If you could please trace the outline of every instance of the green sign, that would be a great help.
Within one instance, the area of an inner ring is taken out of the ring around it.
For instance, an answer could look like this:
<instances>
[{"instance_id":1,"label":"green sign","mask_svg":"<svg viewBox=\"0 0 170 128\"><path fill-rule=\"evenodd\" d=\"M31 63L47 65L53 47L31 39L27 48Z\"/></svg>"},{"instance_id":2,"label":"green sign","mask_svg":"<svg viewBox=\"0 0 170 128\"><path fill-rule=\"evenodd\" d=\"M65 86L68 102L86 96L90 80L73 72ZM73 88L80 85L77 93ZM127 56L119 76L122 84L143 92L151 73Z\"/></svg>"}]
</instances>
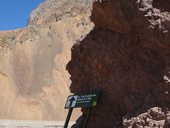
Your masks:
<instances>
[{"instance_id":1,"label":"green sign","mask_svg":"<svg viewBox=\"0 0 170 128\"><path fill-rule=\"evenodd\" d=\"M96 106L99 95L99 93L89 93L87 94L78 95L74 95L68 96L68 97L65 107L65 109L73 108L86 107L92 107Z\"/></svg>"}]
</instances>

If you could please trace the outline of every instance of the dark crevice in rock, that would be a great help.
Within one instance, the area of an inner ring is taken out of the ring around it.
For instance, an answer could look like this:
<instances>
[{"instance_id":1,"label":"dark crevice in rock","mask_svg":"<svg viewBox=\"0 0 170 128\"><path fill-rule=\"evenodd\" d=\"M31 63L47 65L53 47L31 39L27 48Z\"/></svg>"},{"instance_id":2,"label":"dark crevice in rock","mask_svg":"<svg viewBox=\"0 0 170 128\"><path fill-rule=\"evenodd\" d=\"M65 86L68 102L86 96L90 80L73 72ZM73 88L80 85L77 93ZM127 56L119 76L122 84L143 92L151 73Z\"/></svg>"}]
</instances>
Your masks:
<instances>
[{"instance_id":1,"label":"dark crevice in rock","mask_svg":"<svg viewBox=\"0 0 170 128\"><path fill-rule=\"evenodd\" d=\"M170 12L170 0L153 0L153 7L157 9L160 9L162 11Z\"/></svg>"}]
</instances>

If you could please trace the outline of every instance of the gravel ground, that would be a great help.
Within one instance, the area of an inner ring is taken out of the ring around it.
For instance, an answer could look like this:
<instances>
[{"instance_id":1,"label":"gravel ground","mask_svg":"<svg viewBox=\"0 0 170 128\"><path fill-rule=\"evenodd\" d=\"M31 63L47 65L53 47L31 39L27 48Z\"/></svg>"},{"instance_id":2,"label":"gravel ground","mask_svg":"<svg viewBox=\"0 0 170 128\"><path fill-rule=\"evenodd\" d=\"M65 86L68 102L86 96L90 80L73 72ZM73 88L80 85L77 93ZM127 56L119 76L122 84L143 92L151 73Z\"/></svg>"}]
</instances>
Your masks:
<instances>
[{"instance_id":1,"label":"gravel ground","mask_svg":"<svg viewBox=\"0 0 170 128\"><path fill-rule=\"evenodd\" d=\"M37 121L21 120L0 120L0 128L63 128L64 122L65 121ZM68 128L70 128L70 126L75 122L70 122L70 124Z\"/></svg>"}]
</instances>

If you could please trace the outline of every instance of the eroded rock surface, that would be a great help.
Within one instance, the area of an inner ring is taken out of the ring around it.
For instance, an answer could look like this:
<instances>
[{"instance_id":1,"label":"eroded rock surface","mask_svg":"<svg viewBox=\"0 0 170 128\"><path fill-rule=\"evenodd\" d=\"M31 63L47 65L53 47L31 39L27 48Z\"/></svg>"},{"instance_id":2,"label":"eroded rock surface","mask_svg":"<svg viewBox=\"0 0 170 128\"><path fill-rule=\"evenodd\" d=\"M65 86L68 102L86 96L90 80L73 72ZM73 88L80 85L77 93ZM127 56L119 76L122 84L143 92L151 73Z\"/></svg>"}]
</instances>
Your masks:
<instances>
[{"instance_id":1,"label":"eroded rock surface","mask_svg":"<svg viewBox=\"0 0 170 128\"><path fill-rule=\"evenodd\" d=\"M123 124L124 128L132 128L130 127L135 128L169 128L170 126L169 121L170 111L169 111L166 109L162 109L159 107L153 107L155 108L151 108L145 112L142 113L137 116L131 117L129 120L128 117L124 117L124 121Z\"/></svg>"},{"instance_id":2,"label":"eroded rock surface","mask_svg":"<svg viewBox=\"0 0 170 128\"><path fill-rule=\"evenodd\" d=\"M25 28L13 31L0 32L0 105L0 119L22 119L29 120L33 119L40 120L65 120L67 112L64 108L67 96L70 94L69 88L70 82L69 78L70 76L65 68L67 63L70 59L70 50L73 44L79 40L83 39L86 34L93 28L93 23L89 19L91 12L92 2L89 0L85 1L79 0L49 0L39 5L39 7L32 12L30 16L28 26Z\"/></svg>"},{"instance_id":3,"label":"eroded rock surface","mask_svg":"<svg viewBox=\"0 0 170 128\"><path fill-rule=\"evenodd\" d=\"M169 5L169 1L165 0L161 1L157 0L106 0L101 2L98 1L93 4L93 9L91 19L95 23L95 28L81 41L73 46L72 51L72 56L71 61L67 64L67 69L71 75L72 84L70 88L73 93L100 91L101 95L98 106L92 111L92 115L89 122L88 127L93 128L114 128L131 127L135 128L142 127L161 127L169 127L169 114L167 114L170 107L170 88L169 84L170 80L169 76L170 68L170 43L169 45L170 37L170 11L167 5ZM75 126L81 128L83 116L80 117ZM132 120L133 123L128 123L123 126L123 120L129 122L126 120ZM158 111L152 111L152 107L159 107ZM86 113L86 109L82 109L84 115ZM159 123L152 123L156 120L161 122ZM141 114L149 111L149 113L143 115ZM148 116L150 121L146 122ZM134 117L137 121L133 121ZM138 127L138 120L140 125ZM140 119L141 115L142 115L142 119Z\"/></svg>"}]
</instances>

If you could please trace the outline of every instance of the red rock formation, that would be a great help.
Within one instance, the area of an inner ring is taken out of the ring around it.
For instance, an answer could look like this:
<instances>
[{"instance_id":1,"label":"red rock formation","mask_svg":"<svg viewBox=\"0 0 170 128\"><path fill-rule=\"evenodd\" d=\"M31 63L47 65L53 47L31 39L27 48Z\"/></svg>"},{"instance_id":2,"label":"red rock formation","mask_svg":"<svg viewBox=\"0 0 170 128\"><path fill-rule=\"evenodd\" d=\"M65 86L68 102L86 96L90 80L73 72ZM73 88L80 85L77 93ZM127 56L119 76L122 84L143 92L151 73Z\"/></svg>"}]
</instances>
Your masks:
<instances>
[{"instance_id":1,"label":"red rock formation","mask_svg":"<svg viewBox=\"0 0 170 128\"><path fill-rule=\"evenodd\" d=\"M160 2L160 0L106 0L102 2L95 2L93 5L93 10L91 18L95 25L95 28L88 34L84 40L79 43L74 45L72 49L72 60L67 64L67 69L71 75L72 84L71 84L70 88L73 93L97 91L101 91L101 97L98 106L93 111L88 126L90 128L119 128L123 127L123 117L132 119L154 106L158 106L164 110L168 110L170 107L170 94L169 96L170 88L169 84L170 82L169 74L170 66L170 47L169 43L170 39L170 11L168 6L169 1ZM168 114L166 114L166 118L163 118L164 123L160 126L168 127L169 123L167 119L169 119ZM142 123L141 126L149 127L148 123ZM77 123L77 127L81 128L81 121ZM135 126L133 122L130 127L138 128ZM84 115L86 110L82 108L83 113ZM83 119L81 116L79 120Z\"/></svg>"},{"instance_id":2,"label":"red rock formation","mask_svg":"<svg viewBox=\"0 0 170 128\"><path fill-rule=\"evenodd\" d=\"M129 120L127 116L125 120L124 118L124 128L128 128L131 127L135 128L139 128L144 126L146 128L169 128L170 125L169 122L170 121L168 116L169 111L164 109L164 110L158 107L153 107L155 108L152 108L141 114L140 114L136 117L134 117L130 119Z\"/></svg>"}]
</instances>

